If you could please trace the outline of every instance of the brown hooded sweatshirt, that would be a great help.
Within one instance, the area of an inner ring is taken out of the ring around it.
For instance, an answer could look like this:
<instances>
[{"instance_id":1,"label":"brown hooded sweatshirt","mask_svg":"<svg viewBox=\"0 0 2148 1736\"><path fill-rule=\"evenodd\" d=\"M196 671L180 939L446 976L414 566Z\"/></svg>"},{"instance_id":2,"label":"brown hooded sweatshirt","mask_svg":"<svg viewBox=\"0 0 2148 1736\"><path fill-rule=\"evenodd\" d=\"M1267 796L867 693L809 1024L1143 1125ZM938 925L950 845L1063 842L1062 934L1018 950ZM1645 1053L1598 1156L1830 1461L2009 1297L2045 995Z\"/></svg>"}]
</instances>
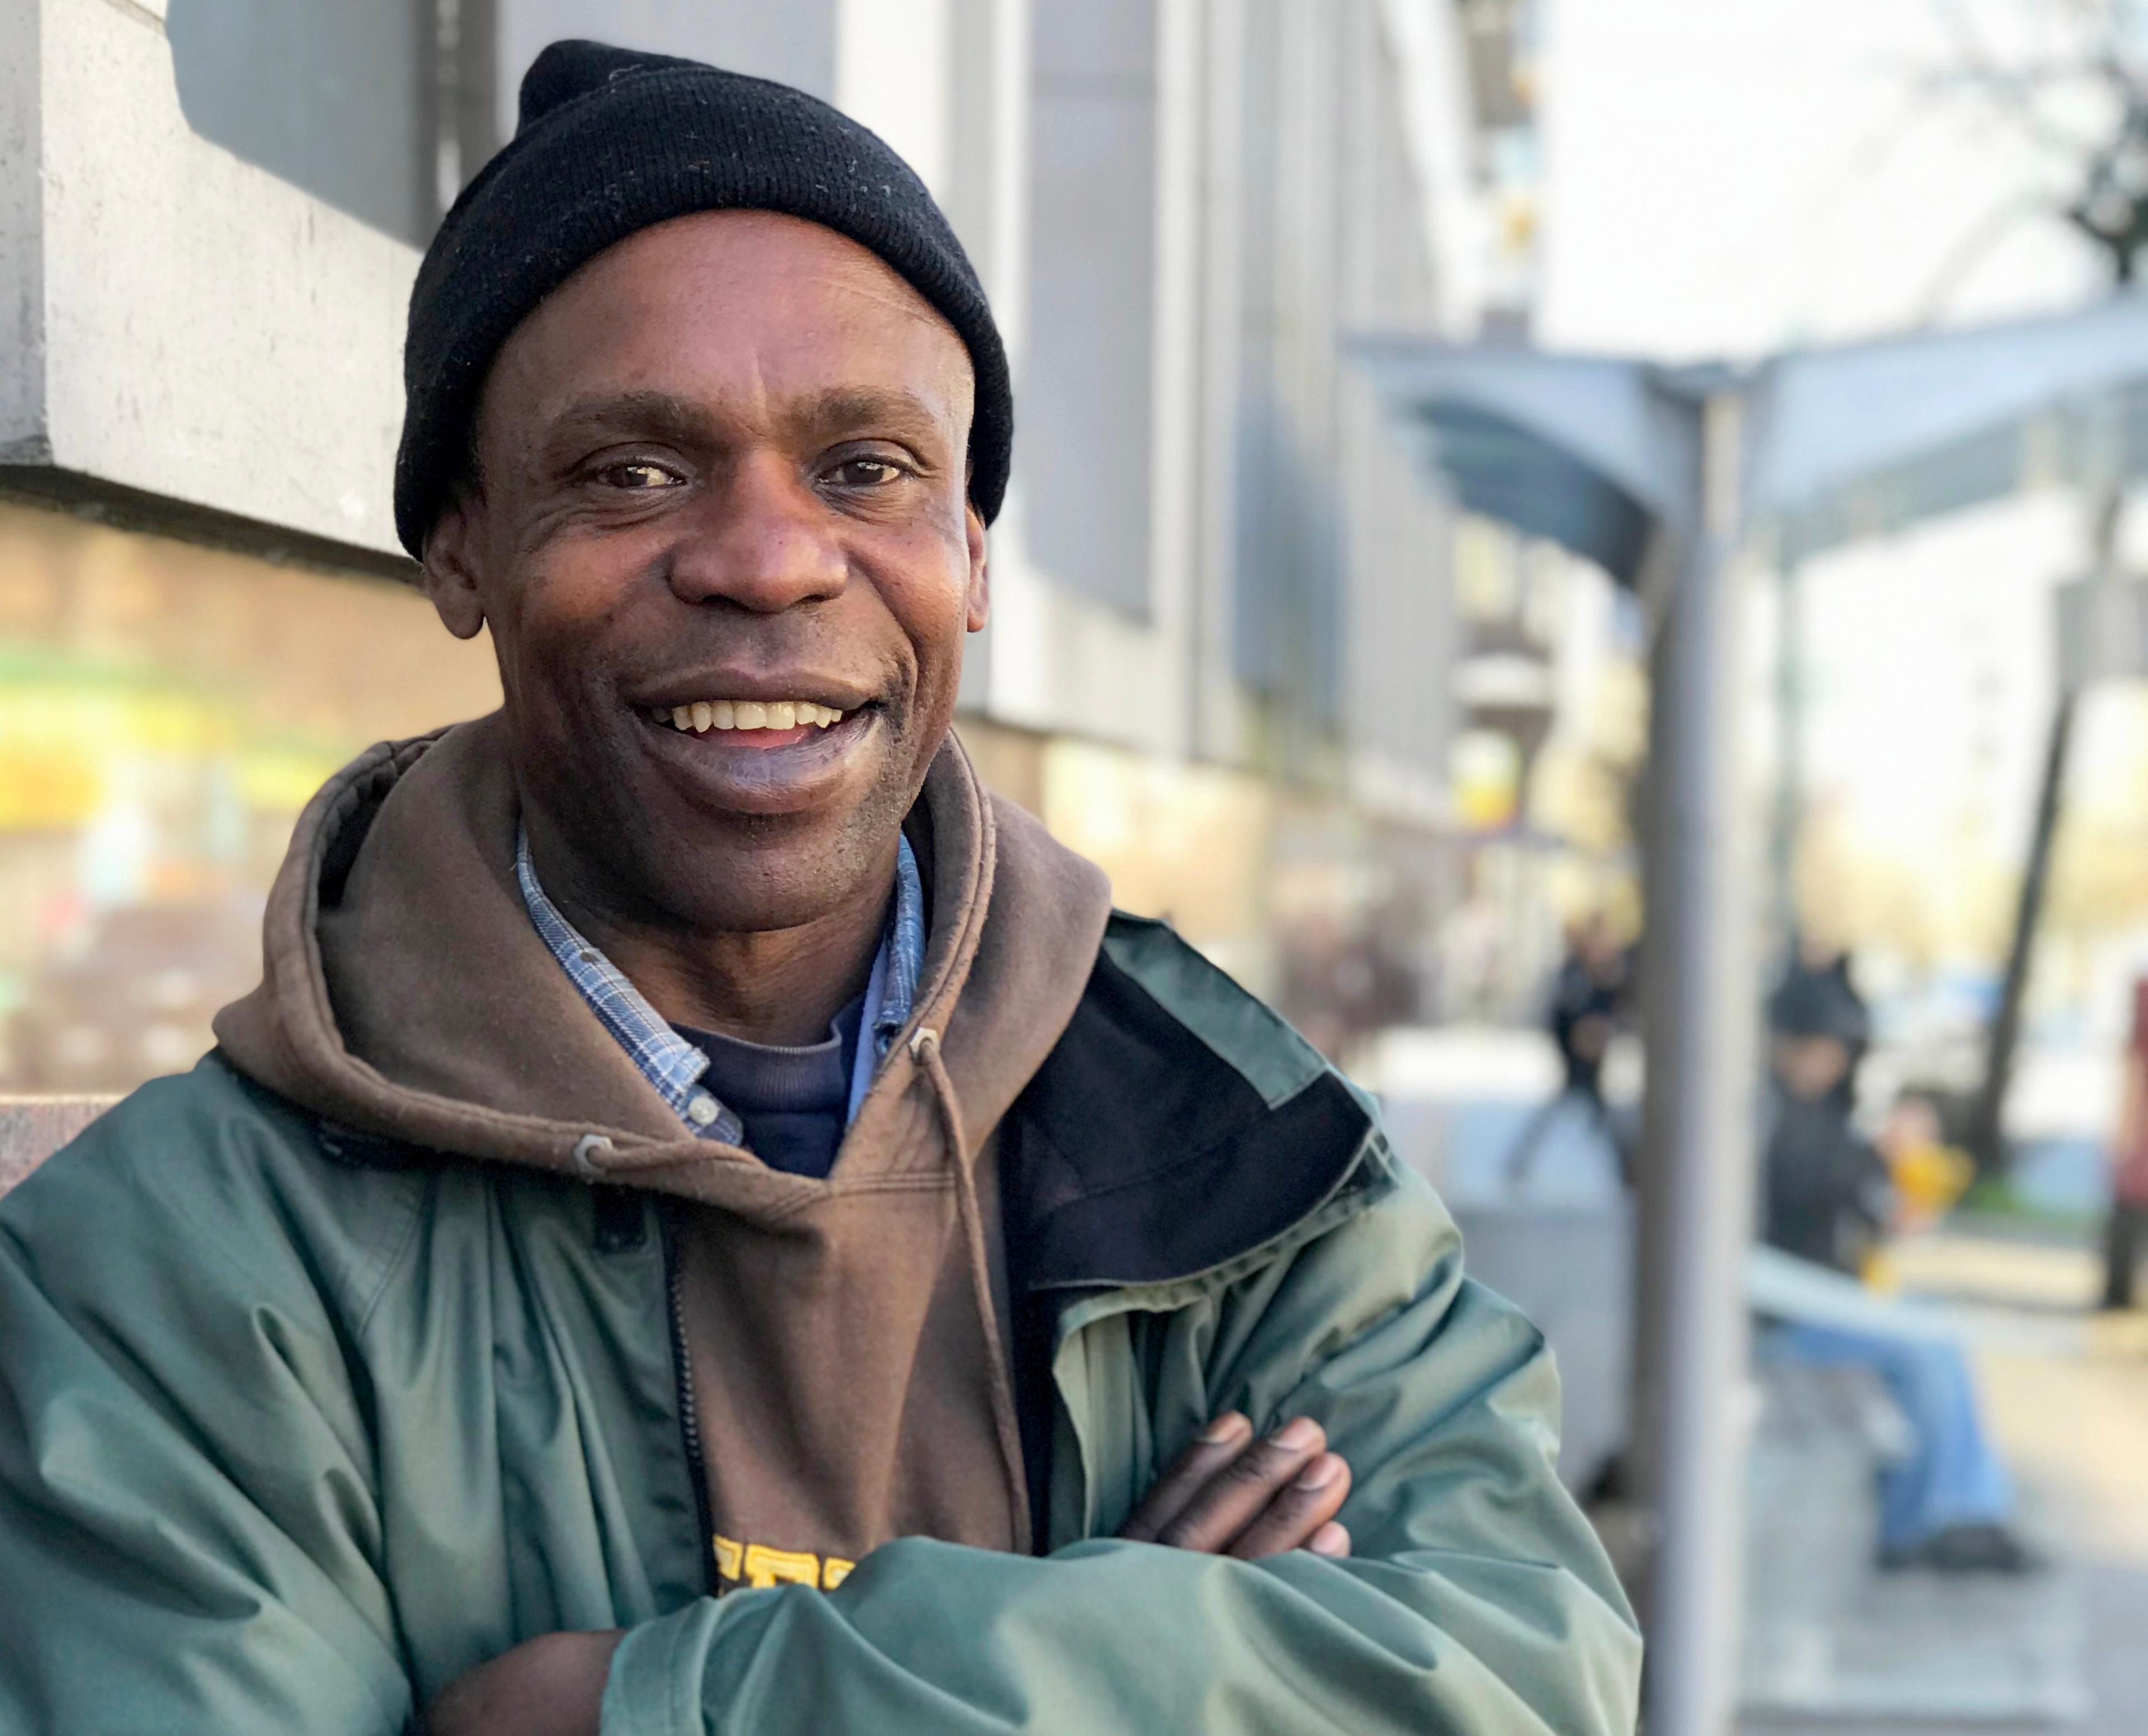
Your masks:
<instances>
[{"instance_id":1,"label":"brown hooded sweatshirt","mask_svg":"<svg viewBox=\"0 0 2148 1736\"><path fill-rule=\"evenodd\" d=\"M1029 1508L1014 1407L995 1200L994 1131L1071 1019L1091 973L1109 911L1099 871L1054 843L1032 818L988 795L952 739L934 760L908 825L929 894L928 942L911 1022L890 1052L824 1180L773 1171L742 1149L693 1136L590 1011L531 923L514 877L518 800L498 715L429 737L372 749L322 790L302 817L267 910L263 984L218 1018L218 1041L239 1070L344 1130L455 1158L519 1165L669 1196L675 1329L684 1337L717 1576L725 1583L838 1582L853 1561L897 1536L923 1535L1006 1551L1029 1548Z\"/></svg>"}]
</instances>

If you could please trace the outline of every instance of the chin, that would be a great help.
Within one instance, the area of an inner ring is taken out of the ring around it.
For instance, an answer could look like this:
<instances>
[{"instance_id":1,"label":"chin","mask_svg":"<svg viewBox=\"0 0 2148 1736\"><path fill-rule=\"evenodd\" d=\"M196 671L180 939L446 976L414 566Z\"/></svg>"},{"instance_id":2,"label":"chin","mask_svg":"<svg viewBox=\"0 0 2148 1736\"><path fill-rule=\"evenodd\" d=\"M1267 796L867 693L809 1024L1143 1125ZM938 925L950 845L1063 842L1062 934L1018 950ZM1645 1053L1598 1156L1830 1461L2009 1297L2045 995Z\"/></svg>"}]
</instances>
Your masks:
<instances>
[{"instance_id":1,"label":"chin","mask_svg":"<svg viewBox=\"0 0 2148 1736\"><path fill-rule=\"evenodd\" d=\"M836 816L806 815L725 816L680 827L676 835L696 840L634 865L648 901L695 931L760 932L799 928L833 915L876 888L902 816L900 810L882 824L867 811Z\"/></svg>"},{"instance_id":2,"label":"chin","mask_svg":"<svg viewBox=\"0 0 2148 1736\"><path fill-rule=\"evenodd\" d=\"M558 742L550 755L532 755L529 770L560 825L586 852L580 893L623 914L638 908L660 926L732 933L772 931L807 926L879 891L924 768L908 765L905 730L875 712L870 725L780 753L728 752L724 740L700 739L637 720L610 737L601 727L585 732L580 754Z\"/></svg>"}]
</instances>

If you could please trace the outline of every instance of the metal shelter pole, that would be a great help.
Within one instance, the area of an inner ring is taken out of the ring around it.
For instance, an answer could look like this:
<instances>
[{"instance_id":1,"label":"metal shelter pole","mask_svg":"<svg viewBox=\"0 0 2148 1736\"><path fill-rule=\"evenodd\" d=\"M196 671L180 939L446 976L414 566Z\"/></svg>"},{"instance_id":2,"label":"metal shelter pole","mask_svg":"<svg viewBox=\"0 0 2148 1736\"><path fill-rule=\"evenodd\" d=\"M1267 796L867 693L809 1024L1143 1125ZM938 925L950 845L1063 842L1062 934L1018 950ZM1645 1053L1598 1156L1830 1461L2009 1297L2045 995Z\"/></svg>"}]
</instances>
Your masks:
<instances>
[{"instance_id":1,"label":"metal shelter pole","mask_svg":"<svg viewBox=\"0 0 2148 1736\"><path fill-rule=\"evenodd\" d=\"M1988 1035L1983 1076L1973 1104L1967 1144L1982 1176L2004 1176L2009 1163L2004 1127L2005 1106L2011 1082L2035 940L2048 889L2079 695L2062 681L2047 738L2029 855L2020 891L2000 998Z\"/></svg>"},{"instance_id":2,"label":"metal shelter pole","mask_svg":"<svg viewBox=\"0 0 2148 1736\"><path fill-rule=\"evenodd\" d=\"M1805 791L1804 745L1806 684L1804 630L1805 600L1801 563L1784 559L1778 568L1775 671L1775 712L1778 732L1775 800L1769 842L1769 871L1773 941L1786 961L1791 960L1798 943L1797 860L1803 822Z\"/></svg>"},{"instance_id":3,"label":"metal shelter pole","mask_svg":"<svg viewBox=\"0 0 2148 1736\"><path fill-rule=\"evenodd\" d=\"M2062 657L2031 837L2001 989L1987 1039L1984 1074L1972 1107L1967 1144L1982 1176L2004 1176L2010 1158L2004 1131L2005 1107L2012 1080L2035 942L2048 891L2057 831L2061 819L2067 765L2080 695L2082 672L2065 668ZM2099 585L2115 585L2119 576L2119 548L2125 509L2124 432L2113 405L2105 404L2094 427L2096 478L2091 486L2090 578Z\"/></svg>"},{"instance_id":4,"label":"metal shelter pole","mask_svg":"<svg viewBox=\"0 0 2148 1736\"><path fill-rule=\"evenodd\" d=\"M1656 1262L1639 1325L1649 1377L1640 1432L1647 1442L1641 1490L1660 1527L1644 1595L1649 1648L1646 1720L1650 1736L1728 1736L1734 1711L1741 1599L1748 1327L1741 1276L1751 1228L1755 992L1740 751L1742 616L1733 575L1743 463L1744 399L1725 390L1686 408L1699 418L1700 520L1682 537L1657 635L1648 847L1646 1156L1640 1203L1642 1257Z\"/></svg>"}]
</instances>

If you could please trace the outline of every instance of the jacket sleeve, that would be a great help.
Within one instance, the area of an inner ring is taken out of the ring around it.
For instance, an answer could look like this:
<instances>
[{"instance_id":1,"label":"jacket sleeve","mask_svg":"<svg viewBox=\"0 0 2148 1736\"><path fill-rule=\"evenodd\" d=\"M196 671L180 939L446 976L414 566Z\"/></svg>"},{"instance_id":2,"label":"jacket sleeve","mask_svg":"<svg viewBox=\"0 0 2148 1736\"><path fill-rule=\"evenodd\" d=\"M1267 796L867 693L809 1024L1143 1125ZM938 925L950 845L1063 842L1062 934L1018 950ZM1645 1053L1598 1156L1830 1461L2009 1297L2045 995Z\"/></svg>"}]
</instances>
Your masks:
<instances>
[{"instance_id":1,"label":"jacket sleeve","mask_svg":"<svg viewBox=\"0 0 2148 1736\"><path fill-rule=\"evenodd\" d=\"M1383 1201L1212 1297L1172 1308L1151 1366L1157 1392L1199 1385L1199 1402L1157 1402L1158 1440L1188 1437L1205 1410L1237 1405L1263 1423L1302 1411L1320 1419L1356 1476L1342 1518L1353 1535L1354 1558L1337 1563L1302 1552L1252 1563L1096 1538L1036 1561L911 1538L877 1550L832 1594L784 1587L700 1603L631 1631L615 1658L605 1699L604 1736L795 1736L926 1728L953 1735L1134 1736L1182 1728L1229 1736L1337 1730L1357 1736L1623 1736L1635 1726L1641 1641L1605 1558L1554 1473L1557 1379L1541 1337L1512 1307L1462 1277L1458 1237L1429 1189L1405 1174ZM1201 1371L1193 1384L1173 1376L1172 1363Z\"/></svg>"},{"instance_id":2,"label":"jacket sleeve","mask_svg":"<svg viewBox=\"0 0 2148 1736\"><path fill-rule=\"evenodd\" d=\"M122 1106L76 1146L53 1159L0 1207L0 1729L13 1732L238 1736L394 1736L410 1723L410 1693L379 1566L379 1523L355 1385L315 1283L259 1197L188 1157L203 1131L167 1086ZM181 1242L202 1251L197 1262L170 1257Z\"/></svg>"}]
</instances>

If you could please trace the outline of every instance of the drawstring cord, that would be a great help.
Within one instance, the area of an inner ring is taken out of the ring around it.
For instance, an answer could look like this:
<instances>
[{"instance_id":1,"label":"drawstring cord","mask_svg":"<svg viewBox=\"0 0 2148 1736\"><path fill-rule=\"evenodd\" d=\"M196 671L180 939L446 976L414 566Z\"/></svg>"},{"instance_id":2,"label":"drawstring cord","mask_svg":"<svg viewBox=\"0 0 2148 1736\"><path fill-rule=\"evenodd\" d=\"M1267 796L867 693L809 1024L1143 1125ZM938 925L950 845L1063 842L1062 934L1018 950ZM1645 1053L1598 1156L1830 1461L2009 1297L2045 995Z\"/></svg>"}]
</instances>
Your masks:
<instances>
[{"instance_id":1,"label":"drawstring cord","mask_svg":"<svg viewBox=\"0 0 2148 1736\"><path fill-rule=\"evenodd\" d=\"M1009 1362L993 1300L990 1262L976 1187L956 1091L941 1056L939 1033L931 1026L923 1026L910 1040L910 1052L931 1083L955 1167L959 1209L966 1242L980 1324L986 1341L994 1416L1006 1475L1016 1553L1028 1554L1032 1548L1027 1488Z\"/></svg>"}]
</instances>

